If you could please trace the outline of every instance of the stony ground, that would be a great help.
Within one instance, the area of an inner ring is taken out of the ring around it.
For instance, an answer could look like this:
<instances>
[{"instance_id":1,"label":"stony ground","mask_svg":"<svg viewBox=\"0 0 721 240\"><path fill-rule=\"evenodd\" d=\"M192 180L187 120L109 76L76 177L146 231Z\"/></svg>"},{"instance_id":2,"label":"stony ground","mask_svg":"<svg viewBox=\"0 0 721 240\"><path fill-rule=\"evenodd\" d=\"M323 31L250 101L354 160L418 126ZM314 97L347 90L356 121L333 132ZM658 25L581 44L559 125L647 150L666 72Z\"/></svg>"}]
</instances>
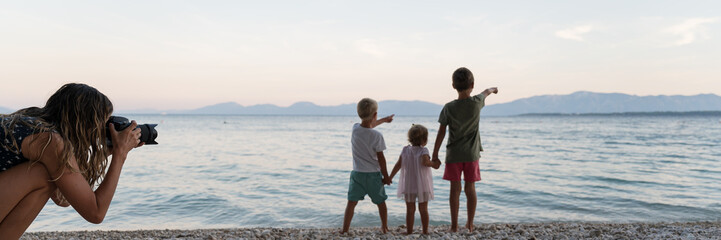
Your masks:
<instances>
[{"instance_id":1,"label":"stony ground","mask_svg":"<svg viewBox=\"0 0 721 240\"><path fill-rule=\"evenodd\" d=\"M314 229L294 228L248 228L226 229L176 230L99 231L57 232L41 232L27 233L20 239L547 239L551 240L560 239L721 239L721 222L656 223L595 223L573 222L571 223L524 223L514 224L498 223L477 225L475 230L471 232L464 230L457 233L448 233L448 226L432 226L428 235L419 234L420 228L416 226L416 234L410 235L405 235L406 230L405 226L393 227L389 233L385 234L381 233L378 228L352 228L349 234L339 234L339 228Z\"/></svg>"}]
</instances>

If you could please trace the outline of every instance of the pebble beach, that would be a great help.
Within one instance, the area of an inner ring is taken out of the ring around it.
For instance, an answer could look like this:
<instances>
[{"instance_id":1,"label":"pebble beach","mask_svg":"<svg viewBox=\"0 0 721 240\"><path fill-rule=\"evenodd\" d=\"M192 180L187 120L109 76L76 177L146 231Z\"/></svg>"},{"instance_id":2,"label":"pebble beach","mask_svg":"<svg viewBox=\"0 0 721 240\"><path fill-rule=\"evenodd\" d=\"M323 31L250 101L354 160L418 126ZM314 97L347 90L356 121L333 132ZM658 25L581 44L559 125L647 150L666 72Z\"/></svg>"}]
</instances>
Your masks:
<instances>
[{"instance_id":1,"label":"pebble beach","mask_svg":"<svg viewBox=\"0 0 721 240\"><path fill-rule=\"evenodd\" d=\"M339 228L245 228L223 229L175 230L98 231L48 232L37 232L25 233L21 239L192 239L721 239L721 222L717 222L651 223L594 223L584 222L542 223L503 223L479 224L474 231L461 230L456 233L448 232L449 226L445 225L437 226L431 226L427 235L420 234L420 227L416 225L415 234L405 235L406 229L403 225L390 228L390 232L385 234L381 233L378 227L352 228L349 233L339 234Z\"/></svg>"}]
</instances>

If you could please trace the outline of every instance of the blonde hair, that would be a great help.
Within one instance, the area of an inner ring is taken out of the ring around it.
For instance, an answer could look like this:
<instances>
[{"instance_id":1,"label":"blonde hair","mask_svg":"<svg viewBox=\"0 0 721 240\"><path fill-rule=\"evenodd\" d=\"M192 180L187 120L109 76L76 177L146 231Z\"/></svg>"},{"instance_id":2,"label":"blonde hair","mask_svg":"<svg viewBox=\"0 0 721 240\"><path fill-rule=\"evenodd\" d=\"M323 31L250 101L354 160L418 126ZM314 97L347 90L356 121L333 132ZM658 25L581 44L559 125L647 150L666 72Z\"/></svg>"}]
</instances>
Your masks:
<instances>
[{"instance_id":1,"label":"blonde hair","mask_svg":"<svg viewBox=\"0 0 721 240\"><path fill-rule=\"evenodd\" d=\"M106 145L106 121L113 111L113 105L107 97L96 89L85 84L71 83L64 85L50 97L43 108L33 107L22 109L10 115L2 115L4 125L8 121L11 126L23 122L22 118L29 117L34 117L41 123L33 125L24 123L36 132L53 132L62 138L63 151L58 157L62 166L59 170L59 175L55 180L59 179L66 168L79 172L84 176L88 183L92 187L99 183L105 175L105 169L108 163L107 158L111 153ZM78 169L72 169L69 161L72 156L77 160ZM5 135L12 133L12 129L5 128ZM49 137L46 147L54 138ZM32 162L32 165L38 161L40 157ZM39 156L45 153L44 147ZM14 141L13 145L18 146Z\"/></svg>"},{"instance_id":2,"label":"blonde hair","mask_svg":"<svg viewBox=\"0 0 721 240\"><path fill-rule=\"evenodd\" d=\"M357 107L357 112L359 117L363 120L370 120L373 116L373 114L377 112L378 108L378 105L376 101L370 98L364 98L358 102Z\"/></svg>"},{"instance_id":3,"label":"blonde hair","mask_svg":"<svg viewBox=\"0 0 721 240\"><path fill-rule=\"evenodd\" d=\"M410 129L409 129L407 134L409 143L414 146L420 146L427 142L428 136L428 132L427 128L422 125L418 124L413 124Z\"/></svg>"}]
</instances>

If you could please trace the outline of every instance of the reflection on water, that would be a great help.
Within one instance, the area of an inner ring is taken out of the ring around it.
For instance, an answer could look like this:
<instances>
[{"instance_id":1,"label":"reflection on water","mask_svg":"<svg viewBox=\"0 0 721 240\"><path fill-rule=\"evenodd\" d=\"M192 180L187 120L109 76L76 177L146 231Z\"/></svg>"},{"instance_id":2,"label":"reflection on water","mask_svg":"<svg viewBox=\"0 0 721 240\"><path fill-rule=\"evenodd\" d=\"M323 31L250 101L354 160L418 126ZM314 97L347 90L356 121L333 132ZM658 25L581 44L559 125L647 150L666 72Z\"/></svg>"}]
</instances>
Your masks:
<instances>
[{"instance_id":1,"label":"reflection on water","mask_svg":"<svg viewBox=\"0 0 721 240\"><path fill-rule=\"evenodd\" d=\"M352 168L350 145L350 130L357 117L297 116L180 116L140 115L131 117L139 122L158 123L159 144L134 150L125 165L117 192L104 223L100 225L89 224L71 209L63 209L49 203L28 231L112 229L214 228L231 227L340 227L345 206L349 172ZM481 119L481 134L485 150L480 161L483 181L476 185L479 199L476 222L607 221L661 221L718 220L721 215L721 189L717 186L721 178L721 126L714 117L495 117ZM405 133L412 123L428 126L432 143L437 130L436 117L396 116L393 123L381 125L378 129L384 134L388 148L385 152L390 171L406 141ZM433 171L436 197L429 205L431 224L449 224L448 183L441 179L442 169ZM362 201L356 209L353 226L375 226L379 224L377 209L370 201ZM405 224L405 204L396 197L394 185L387 188L390 225ZM465 197L461 196L461 221L465 221Z\"/></svg>"}]
</instances>

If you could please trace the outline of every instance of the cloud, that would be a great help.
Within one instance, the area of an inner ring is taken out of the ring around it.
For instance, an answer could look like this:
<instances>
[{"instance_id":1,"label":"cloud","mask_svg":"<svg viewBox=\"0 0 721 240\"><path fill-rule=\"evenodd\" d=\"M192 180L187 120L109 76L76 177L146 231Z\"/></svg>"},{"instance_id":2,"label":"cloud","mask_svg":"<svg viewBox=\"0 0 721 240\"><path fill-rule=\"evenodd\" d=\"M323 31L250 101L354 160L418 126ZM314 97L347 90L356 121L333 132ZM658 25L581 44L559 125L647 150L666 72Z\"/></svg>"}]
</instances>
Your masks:
<instances>
[{"instance_id":1,"label":"cloud","mask_svg":"<svg viewBox=\"0 0 721 240\"><path fill-rule=\"evenodd\" d=\"M360 39L355 42L355 48L359 51L366 54L377 57L382 57L386 56L386 53L380 49L378 45L374 39Z\"/></svg>"},{"instance_id":2,"label":"cloud","mask_svg":"<svg viewBox=\"0 0 721 240\"><path fill-rule=\"evenodd\" d=\"M482 23L486 18L486 16L448 16L443 18L444 19L452 24L463 27L471 27L476 26Z\"/></svg>"},{"instance_id":3,"label":"cloud","mask_svg":"<svg viewBox=\"0 0 721 240\"><path fill-rule=\"evenodd\" d=\"M590 25L582 25L584 26L579 26L571 28L555 31L555 35L560 38L578 41L584 41L584 38L581 36L591 31L594 28Z\"/></svg>"},{"instance_id":4,"label":"cloud","mask_svg":"<svg viewBox=\"0 0 721 240\"><path fill-rule=\"evenodd\" d=\"M709 38L706 32L706 28L703 25L716 22L720 19L718 18L693 18L685 20L683 23L672 26L663 30L664 33L675 35L681 37L672 44L678 46L689 44L701 39L707 39Z\"/></svg>"}]
</instances>

